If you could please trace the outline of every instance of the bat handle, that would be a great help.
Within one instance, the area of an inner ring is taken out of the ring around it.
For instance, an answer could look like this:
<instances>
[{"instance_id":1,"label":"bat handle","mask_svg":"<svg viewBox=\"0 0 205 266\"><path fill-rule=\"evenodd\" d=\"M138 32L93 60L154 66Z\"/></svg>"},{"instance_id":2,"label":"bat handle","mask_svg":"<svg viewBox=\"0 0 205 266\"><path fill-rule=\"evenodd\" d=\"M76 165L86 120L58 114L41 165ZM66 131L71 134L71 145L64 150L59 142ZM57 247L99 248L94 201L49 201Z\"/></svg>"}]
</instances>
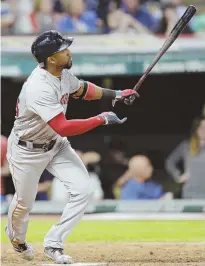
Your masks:
<instances>
[{"instance_id":1,"label":"bat handle","mask_svg":"<svg viewBox=\"0 0 205 266\"><path fill-rule=\"evenodd\" d=\"M133 90L137 91L139 88L141 84L137 83L133 89Z\"/></svg>"},{"instance_id":2,"label":"bat handle","mask_svg":"<svg viewBox=\"0 0 205 266\"><path fill-rule=\"evenodd\" d=\"M133 90L137 91L142 84L145 79L145 78L148 76L144 74L139 80L134 87ZM136 95L139 97L138 95L140 94Z\"/></svg>"}]
</instances>

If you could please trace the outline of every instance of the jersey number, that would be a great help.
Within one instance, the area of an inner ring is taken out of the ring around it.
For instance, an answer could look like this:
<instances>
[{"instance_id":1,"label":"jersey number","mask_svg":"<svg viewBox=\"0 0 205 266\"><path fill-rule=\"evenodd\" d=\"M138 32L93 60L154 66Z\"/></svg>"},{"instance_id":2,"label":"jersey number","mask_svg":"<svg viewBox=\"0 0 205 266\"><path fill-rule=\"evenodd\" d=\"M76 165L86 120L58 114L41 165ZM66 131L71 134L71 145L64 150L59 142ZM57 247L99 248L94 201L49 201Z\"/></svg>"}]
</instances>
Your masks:
<instances>
[{"instance_id":1,"label":"jersey number","mask_svg":"<svg viewBox=\"0 0 205 266\"><path fill-rule=\"evenodd\" d=\"M15 118L17 118L19 115L19 98L17 99L16 108L16 114Z\"/></svg>"}]
</instances>

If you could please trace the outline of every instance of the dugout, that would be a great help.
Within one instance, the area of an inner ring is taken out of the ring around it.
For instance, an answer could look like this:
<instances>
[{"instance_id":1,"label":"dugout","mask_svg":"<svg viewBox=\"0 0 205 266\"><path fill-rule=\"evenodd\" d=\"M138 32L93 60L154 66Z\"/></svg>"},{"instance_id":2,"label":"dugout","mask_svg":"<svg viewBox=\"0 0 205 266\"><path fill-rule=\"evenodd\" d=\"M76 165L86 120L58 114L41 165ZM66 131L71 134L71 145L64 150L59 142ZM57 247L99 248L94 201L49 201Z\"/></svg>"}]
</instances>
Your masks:
<instances>
[{"instance_id":1,"label":"dugout","mask_svg":"<svg viewBox=\"0 0 205 266\"><path fill-rule=\"evenodd\" d=\"M120 126L100 127L89 133L84 134L84 136L72 137L70 138L73 144L76 148L87 149L88 142L91 148L96 148L101 150L103 145L102 141L97 140L105 136L110 136L123 139L126 143L128 153L131 154L140 149L148 146L158 148L166 153L181 139L188 136L192 121L195 117L200 115L205 101L205 73L182 73L184 74L150 75L140 89L140 98L136 100L132 106L127 106L121 103L117 103L113 109L111 102L101 101L89 102L70 99L67 112L67 119L82 118L86 118L97 114L107 110L116 112L121 117L128 116L127 122ZM16 100L23 84L23 80L8 78L2 78L1 90L2 126L2 134L8 136L10 132L15 116L15 108ZM132 88L139 78L134 76L114 76L112 77L86 77L84 79L103 86L110 84L109 88L116 89L123 89ZM84 138L88 139L91 138L91 142L84 141ZM159 137L159 142L156 138Z\"/></svg>"},{"instance_id":2,"label":"dugout","mask_svg":"<svg viewBox=\"0 0 205 266\"><path fill-rule=\"evenodd\" d=\"M143 153L148 155L151 159L158 174L154 175L157 180L164 184L166 190L177 190L176 185L168 176L164 170L164 160L169 153L178 143L189 135L191 124L194 118L201 114L203 106L205 102L205 73L184 73L180 74L172 74L150 75L139 91L140 93L140 99L136 99L135 103L131 106L127 106L121 103L117 103L113 109L111 103L103 101L88 102L70 99L68 107L67 114L67 119L80 118L86 118L108 110L114 111L121 117L127 116L129 120L124 124L119 126L101 127L83 135L69 138L74 148L81 150L95 150L106 156L109 146L110 140L115 139L121 140L124 145L126 154L130 156L136 153ZM16 100L23 84L23 79L6 78L2 78L1 91L1 117L2 134L8 136L12 127L14 121ZM108 77L87 77L83 79L93 82L102 86L108 86L114 89L121 89L132 88L140 76L112 76Z\"/></svg>"}]
</instances>

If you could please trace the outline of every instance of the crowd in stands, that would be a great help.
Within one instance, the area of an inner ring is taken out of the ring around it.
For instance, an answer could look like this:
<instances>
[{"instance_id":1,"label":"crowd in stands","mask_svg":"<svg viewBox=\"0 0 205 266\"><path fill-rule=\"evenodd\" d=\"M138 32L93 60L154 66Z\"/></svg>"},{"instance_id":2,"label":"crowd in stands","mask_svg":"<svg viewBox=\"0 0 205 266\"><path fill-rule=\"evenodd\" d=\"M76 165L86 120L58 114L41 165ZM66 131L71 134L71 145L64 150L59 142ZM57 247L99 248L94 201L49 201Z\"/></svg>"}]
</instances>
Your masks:
<instances>
[{"instance_id":1,"label":"crowd in stands","mask_svg":"<svg viewBox=\"0 0 205 266\"><path fill-rule=\"evenodd\" d=\"M1 0L1 29L2 35L29 35L38 34L47 30L55 29L65 34L94 34L117 33L165 34L169 33L179 18L186 9L187 5L185 0L114 0L42 0ZM184 34L192 34L205 31L205 8L200 8L194 18L184 30Z\"/></svg>"},{"instance_id":2,"label":"crowd in stands","mask_svg":"<svg viewBox=\"0 0 205 266\"><path fill-rule=\"evenodd\" d=\"M116 140L111 141L109 148L104 157L94 151L89 151L83 152L78 150L76 151L88 170L92 182L93 190L93 201L105 199L138 200L160 200L176 198L193 199L205 199L205 104L201 115L193 121L191 132L189 139L183 140L170 154L165 160L164 170L163 179L166 171L176 184L180 184L180 194L173 191L165 191L163 185L155 178L158 174L150 158L144 154L134 154L131 158L127 158L124 151L124 146L122 141ZM68 194L59 180L46 170L42 174L39 182L38 193L35 200L47 200L51 199L55 201L67 202ZM6 200L6 194L11 194L11 192L5 191L4 186L5 181L10 178L8 164L6 157L7 138L1 135L1 201Z\"/></svg>"},{"instance_id":3,"label":"crowd in stands","mask_svg":"<svg viewBox=\"0 0 205 266\"><path fill-rule=\"evenodd\" d=\"M187 1L183 0L82 0L1 0L1 29L2 35L33 35L51 29L55 29L65 34L114 34L118 33L159 34L168 34L171 30L180 16L183 14L187 6ZM162 185L154 179L156 172L149 156L142 154L133 154L133 157L127 158L124 151L123 145L112 142L105 156L101 155L94 151L77 151L79 156L87 168L93 185L93 200L110 199L134 200L143 199L162 199L179 197L192 199L193 198L205 198L205 106L202 115L193 122L193 126L190 138L182 141L171 153L165 161L165 167L166 171L175 182L181 184L181 195L179 196L172 191L165 191ZM66 201L67 194L59 180L45 170L40 179L36 200L45 200L52 199L58 201ZM6 137L1 136L1 200L5 200L5 196L13 191L5 191L5 184L11 176L6 158L6 151L7 141ZM205 32L205 7L198 10L197 14L194 18L184 30L184 34L194 34L198 32Z\"/></svg>"}]
</instances>

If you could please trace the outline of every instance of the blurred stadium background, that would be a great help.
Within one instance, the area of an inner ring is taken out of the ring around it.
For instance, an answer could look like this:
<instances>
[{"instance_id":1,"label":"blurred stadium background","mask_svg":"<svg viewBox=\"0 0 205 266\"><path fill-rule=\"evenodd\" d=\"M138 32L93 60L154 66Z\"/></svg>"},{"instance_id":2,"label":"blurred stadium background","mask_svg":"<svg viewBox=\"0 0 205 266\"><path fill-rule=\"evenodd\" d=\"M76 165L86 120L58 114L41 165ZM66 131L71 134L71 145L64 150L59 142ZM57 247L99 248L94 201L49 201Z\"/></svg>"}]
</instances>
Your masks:
<instances>
[{"instance_id":1,"label":"blurred stadium background","mask_svg":"<svg viewBox=\"0 0 205 266\"><path fill-rule=\"evenodd\" d=\"M195 5L198 11L181 36L155 67L139 91L140 97L129 107L119 103L113 108L109 102L80 102L70 99L66 118L86 118L108 110L113 110L121 117L128 116L128 121L121 126L101 127L83 135L69 138L73 148L77 150L88 170L93 181L94 197L87 209L85 219L71 235L71 251L78 261L110 261L111 265L144 265L164 265L168 263L183 265L201 265L205 260L205 248L195 244L189 247L185 244L171 245L169 254L163 245L158 249L155 242L195 242L203 244L205 240L205 26L205 4L204 0L43 0L1 0L1 167L1 200L3 264L8 265L20 265L22 261L16 261L16 257L7 253L8 241L3 233L8 207L14 191L12 180L5 157L7 140L14 122L16 101L23 83L36 65L36 61L32 57L30 50L31 43L38 34L46 30L55 29L66 35L75 37L74 43L71 47L73 58L72 72L79 78L88 80L101 86L118 90L132 88L148 66L173 26L189 4ZM56 220L61 213L68 198L61 183L49 173L45 172L40 180L39 191L32 213L37 215L30 223L28 239L36 244L37 250L45 232ZM90 243L80 256L77 246L86 241ZM133 243L152 241L152 246L141 246ZM36 263L44 261L41 250ZM149 167L154 167L151 175L145 170ZM96 256L89 255L91 248L95 250ZM113 244L112 248L105 245L106 241ZM123 241L131 243L124 249ZM134 193L130 187L135 187Z\"/></svg>"}]
</instances>

